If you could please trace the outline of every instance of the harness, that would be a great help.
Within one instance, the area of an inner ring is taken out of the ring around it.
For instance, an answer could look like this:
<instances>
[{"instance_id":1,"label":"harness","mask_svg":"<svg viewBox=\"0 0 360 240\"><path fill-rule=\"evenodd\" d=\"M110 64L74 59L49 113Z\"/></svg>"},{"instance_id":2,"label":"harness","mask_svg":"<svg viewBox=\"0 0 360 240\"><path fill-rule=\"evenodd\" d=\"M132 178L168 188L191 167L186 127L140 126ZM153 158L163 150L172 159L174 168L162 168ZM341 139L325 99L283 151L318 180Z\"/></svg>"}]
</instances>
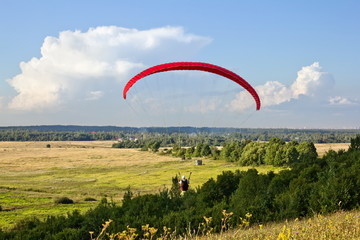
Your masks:
<instances>
[{"instance_id":1,"label":"harness","mask_svg":"<svg viewBox=\"0 0 360 240\"><path fill-rule=\"evenodd\" d=\"M180 186L180 190L183 191L187 191L189 187L189 185L188 180L181 180Z\"/></svg>"}]
</instances>

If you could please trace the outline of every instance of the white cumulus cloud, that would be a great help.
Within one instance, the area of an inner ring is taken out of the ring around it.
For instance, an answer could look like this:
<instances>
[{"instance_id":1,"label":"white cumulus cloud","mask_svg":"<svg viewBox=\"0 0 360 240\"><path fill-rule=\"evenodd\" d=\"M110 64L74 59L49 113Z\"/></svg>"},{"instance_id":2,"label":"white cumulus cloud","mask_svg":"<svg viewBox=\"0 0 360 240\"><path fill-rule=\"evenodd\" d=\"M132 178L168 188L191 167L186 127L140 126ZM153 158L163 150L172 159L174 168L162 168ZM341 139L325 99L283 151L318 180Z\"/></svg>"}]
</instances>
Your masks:
<instances>
[{"instance_id":1,"label":"white cumulus cloud","mask_svg":"<svg viewBox=\"0 0 360 240\"><path fill-rule=\"evenodd\" d=\"M297 77L291 86L287 86L277 81L271 81L267 82L263 85L257 86L255 88L261 100L262 107L276 105L296 99L298 99L301 95L308 96L323 96L333 87L334 83L332 75L326 72L322 72L320 64L315 61L312 65L303 67L297 74ZM240 91L235 97L228 106L229 111L242 111L255 106L254 101L249 93L245 91Z\"/></svg>"},{"instance_id":2,"label":"white cumulus cloud","mask_svg":"<svg viewBox=\"0 0 360 240\"><path fill-rule=\"evenodd\" d=\"M332 105L348 105L355 104L357 103L353 101L348 99L348 98L343 97L339 96L334 96L336 97L330 97L329 99L329 103Z\"/></svg>"},{"instance_id":3,"label":"white cumulus cloud","mask_svg":"<svg viewBox=\"0 0 360 240\"><path fill-rule=\"evenodd\" d=\"M316 94L322 94L329 89L333 88L334 84L334 80L331 74L326 72L322 72L319 62L314 62L312 65L303 67L300 71L298 71L297 77L296 81L292 84L291 89L294 98L298 98L301 94L302 95L312 96Z\"/></svg>"},{"instance_id":4,"label":"white cumulus cloud","mask_svg":"<svg viewBox=\"0 0 360 240\"><path fill-rule=\"evenodd\" d=\"M12 109L27 110L40 110L57 106L77 98L96 100L106 95L106 91L114 88L116 83L127 78L135 70L139 70L144 67L168 61L188 58L210 42L209 38L186 33L182 27L165 27L146 30L128 29L115 26L104 26L102 27L90 28L87 32L75 31L62 31L58 37L46 37L42 46L40 58L33 58L29 61L20 63L21 73L7 81L16 90L17 94L11 101L8 107Z\"/></svg>"}]
</instances>

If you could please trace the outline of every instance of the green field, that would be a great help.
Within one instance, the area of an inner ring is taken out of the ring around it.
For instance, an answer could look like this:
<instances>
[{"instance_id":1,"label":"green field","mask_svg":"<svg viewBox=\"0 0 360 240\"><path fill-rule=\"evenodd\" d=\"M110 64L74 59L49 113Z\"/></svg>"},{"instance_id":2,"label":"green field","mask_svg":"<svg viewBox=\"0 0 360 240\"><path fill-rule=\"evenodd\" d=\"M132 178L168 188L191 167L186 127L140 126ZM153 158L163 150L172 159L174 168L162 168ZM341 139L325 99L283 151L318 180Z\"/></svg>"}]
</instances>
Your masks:
<instances>
[{"instance_id":1,"label":"green field","mask_svg":"<svg viewBox=\"0 0 360 240\"><path fill-rule=\"evenodd\" d=\"M233 171L237 169L245 170L249 167L240 167L225 161L203 160L203 166L196 166L194 160L183 160L167 156L162 156L149 152L144 152L134 149L117 149L111 148L112 142L0 142L0 205L3 209L0 213L0 227L7 228L22 218L31 216L44 217L48 215L61 214L77 209L83 211L97 205L100 199L107 196L118 203L129 185L133 192L141 194L157 192L165 187L171 187L171 178L177 174L188 175L192 170L191 187L195 187L202 184L211 177L215 177L223 171L229 170ZM61 205L53 203L55 199L65 196L75 200L75 204ZM279 169L269 166L258 168L259 171L264 172L271 170L277 171ZM96 198L97 202L84 201L86 197ZM47 148L48 143L51 147Z\"/></svg>"},{"instance_id":2,"label":"green field","mask_svg":"<svg viewBox=\"0 0 360 240\"><path fill-rule=\"evenodd\" d=\"M119 202L129 185L133 192L141 194L157 192L165 187L171 187L171 178L177 174L188 175L192 171L191 182L191 188L201 185L211 177L215 177L223 171L246 170L250 167L241 167L225 161L203 159L203 165L195 166L195 160L182 160L168 156L162 156L149 152L145 152L134 149L119 149L111 148L113 142L109 141L97 142L0 142L0 205L2 209L0 213L0 228L9 228L17 221L23 218L35 216L42 218L48 215L65 214L75 209L85 211L90 208L96 206L103 197L112 198L115 202ZM320 150L319 154L323 154L328 149L347 148L347 145L333 145L317 146ZM55 199L66 196L74 200L76 204L54 204ZM257 167L259 172L277 171L281 169L268 166ZM85 201L85 198L94 198L98 200L94 202ZM47 147L49 143L51 147Z\"/></svg>"}]
</instances>

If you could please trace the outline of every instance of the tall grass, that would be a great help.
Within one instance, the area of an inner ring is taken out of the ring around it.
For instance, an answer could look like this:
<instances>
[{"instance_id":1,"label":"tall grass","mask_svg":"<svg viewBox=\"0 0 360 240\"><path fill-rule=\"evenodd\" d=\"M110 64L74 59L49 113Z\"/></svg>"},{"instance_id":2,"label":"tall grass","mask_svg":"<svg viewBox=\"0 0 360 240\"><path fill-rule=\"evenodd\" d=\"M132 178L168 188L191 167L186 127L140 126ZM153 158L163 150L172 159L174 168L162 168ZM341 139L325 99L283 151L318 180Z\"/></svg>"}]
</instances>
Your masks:
<instances>
[{"instance_id":1,"label":"tall grass","mask_svg":"<svg viewBox=\"0 0 360 240\"><path fill-rule=\"evenodd\" d=\"M266 239L285 240L292 239L315 240L327 239L335 240L356 239L360 239L360 210L346 212L342 211L327 215L317 215L311 218L304 219L300 220L298 219L278 223L274 223L263 225L260 224L254 225L248 228L240 228L232 230L220 235L213 235L194 239L212 240L219 239L229 240L236 239Z\"/></svg>"},{"instance_id":2,"label":"tall grass","mask_svg":"<svg viewBox=\"0 0 360 240\"><path fill-rule=\"evenodd\" d=\"M123 232L115 233L107 233L107 229L113 221L111 220L107 221L103 226L102 232L96 237L93 236L93 232L89 232L91 240L99 240L106 236L113 240L132 239L163 239L196 240L236 240L240 239L249 240L288 240L292 239L313 240L335 240L360 239L360 210L346 212L342 211L327 215L317 215L311 218L301 220L297 219L290 221L266 224L267 225L257 224L249 225L249 221L251 217L250 213L245 216L242 224L235 229L229 229L227 232L226 226L232 215L231 213L223 212L223 217L221 225L222 232L218 234L213 234L210 225L211 219L204 217L204 223L200 224L196 230L190 230L185 234L181 236L176 236L176 230L172 230L164 226L164 231L161 236L154 237L158 230L147 225L142 226L141 233L136 233L138 230L129 226Z\"/></svg>"}]
</instances>

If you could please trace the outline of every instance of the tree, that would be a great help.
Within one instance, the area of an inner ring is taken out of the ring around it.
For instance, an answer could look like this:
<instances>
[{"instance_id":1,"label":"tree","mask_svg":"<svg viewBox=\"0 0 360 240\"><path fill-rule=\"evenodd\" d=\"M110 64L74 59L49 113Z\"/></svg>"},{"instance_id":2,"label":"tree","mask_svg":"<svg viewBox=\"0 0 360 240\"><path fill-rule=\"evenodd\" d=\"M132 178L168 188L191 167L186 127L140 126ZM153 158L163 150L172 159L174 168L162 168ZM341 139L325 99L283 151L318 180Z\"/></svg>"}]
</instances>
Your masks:
<instances>
[{"instance_id":1,"label":"tree","mask_svg":"<svg viewBox=\"0 0 360 240\"><path fill-rule=\"evenodd\" d=\"M242 148L245 146L238 141L230 141L232 142L225 143L221 151L220 155L220 159L226 160L227 161L234 162L238 161L242 151Z\"/></svg>"},{"instance_id":2,"label":"tree","mask_svg":"<svg viewBox=\"0 0 360 240\"><path fill-rule=\"evenodd\" d=\"M264 159L266 152L266 145L265 143L251 142L246 145L243 149L242 153L239 159L239 164L243 166L258 165L262 164L264 163Z\"/></svg>"},{"instance_id":3,"label":"tree","mask_svg":"<svg viewBox=\"0 0 360 240\"><path fill-rule=\"evenodd\" d=\"M201 156L203 145L202 143L198 143L196 146L195 150L193 154L194 157L201 157L202 155Z\"/></svg>"},{"instance_id":4,"label":"tree","mask_svg":"<svg viewBox=\"0 0 360 240\"><path fill-rule=\"evenodd\" d=\"M208 144L204 144L202 147L201 152L201 156L207 157L207 156L211 155L211 149L209 145Z\"/></svg>"},{"instance_id":5,"label":"tree","mask_svg":"<svg viewBox=\"0 0 360 240\"><path fill-rule=\"evenodd\" d=\"M177 157L179 152L181 149L182 148L178 145L174 145L171 151L172 155L175 157Z\"/></svg>"},{"instance_id":6,"label":"tree","mask_svg":"<svg viewBox=\"0 0 360 240\"><path fill-rule=\"evenodd\" d=\"M360 150L360 135L355 136L357 137L351 139L351 143L349 149L351 151L356 150Z\"/></svg>"},{"instance_id":7,"label":"tree","mask_svg":"<svg viewBox=\"0 0 360 240\"><path fill-rule=\"evenodd\" d=\"M266 152L266 154L264 160L265 163L271 165L278 165L277 163L279 162L282 156L280 156L278 152L281 147L285 144L285 142L278 138L273 138L269 140L268 146ZM276 156L278 153L277 161L276 163Z\"/></svg>"},{"instance_id":8,"label":"tree","mask_svg":"<svg viewBox=\"0 0 360 240\"><path fill-rule=\"evenodd\" d=\"M309 142L302 142L297 146L297 150L299 153L299 161L304 161L304 160L308 161L312 161L316 160L318 155L315 147L313 143Z\"/></svg>"},{"instance_id":9,"label":"tree","mask_svg":"<svg viewBox=\"0 0 360 240\"><path fill-rule=\"evenodd\" d=\"M157 141L155 142L150 145L150 149L154 152L158 152L159 149L161 144L159 141Z\"/></svg>"},{"instance_id":10,"label":"tree","mask_svg":"<svg viewBox=\"0 0 360 240\"><path fill-rule=\"evenodd\" d=\"M291 146L287 146L285 154L285 163L288 165L290 165L297 162L298 160L299 154L295 146L289 145Z\"/></svg>"},{"instance_id":11,"label":"tree","mask_svg":"<svg viewBox=\"0 0 360 240\"><path fill-rule=\"evenodd\" d=\"M273 161L273 165L276 166L280 166L284 165L285 161L285 156L286 152L285 147L287 145L278 145L276 149L277 149L276 154L275 152L275 157Z\"/></svg>"},{"instance_id":12,"label":"tree","mask_svg":"<svg viewBox=\"0 0 360 240\"><path fill-rule=\"evenodd\" d=\"M220 159L220 155L221 151L215 146L212 146L211 149L211 157L213 160L217 160Z\"/></svg>"},{"instance_id":13,"label":"tree","mask_svg":"<svg viewBox=\"0 0 360 240\"><path fill-rule=\"evenodd\" d=\"M235 173L231 171L223 171L222 174L217 176L216 185L217 189L218 188L221 195L226 198L226 201L228 201L230 197L237 188L239 183L240 177L240 171L235 172Z\"/></svg>"},{"instance_id":14,"label":"tree","mask_svg":"<svg viewBox=\"0 0 360 240\"><path fill-rule=\"evenodd\" d=\"M269 198L267 191L267 189L273 175L266 175L258 174L257 169L249 169L243 176L240 180L239 184L237 189L231 197L230 204L230 210L235 212L239 217L243 216L247 213L253 214L253 218L257 221L261 221L267 218L271 215L268 208Z\"/></svg>"},{"instance_id":15,"label":"tree","mask_svg":"<svg viewBox=\"0 0 360 240\"><path fill-rule=\"evenodd\" d=\"M195 150L195 147L190 147L186 149L185 158L187 159L191 159Z\"/></svg>"}]
</instances>

